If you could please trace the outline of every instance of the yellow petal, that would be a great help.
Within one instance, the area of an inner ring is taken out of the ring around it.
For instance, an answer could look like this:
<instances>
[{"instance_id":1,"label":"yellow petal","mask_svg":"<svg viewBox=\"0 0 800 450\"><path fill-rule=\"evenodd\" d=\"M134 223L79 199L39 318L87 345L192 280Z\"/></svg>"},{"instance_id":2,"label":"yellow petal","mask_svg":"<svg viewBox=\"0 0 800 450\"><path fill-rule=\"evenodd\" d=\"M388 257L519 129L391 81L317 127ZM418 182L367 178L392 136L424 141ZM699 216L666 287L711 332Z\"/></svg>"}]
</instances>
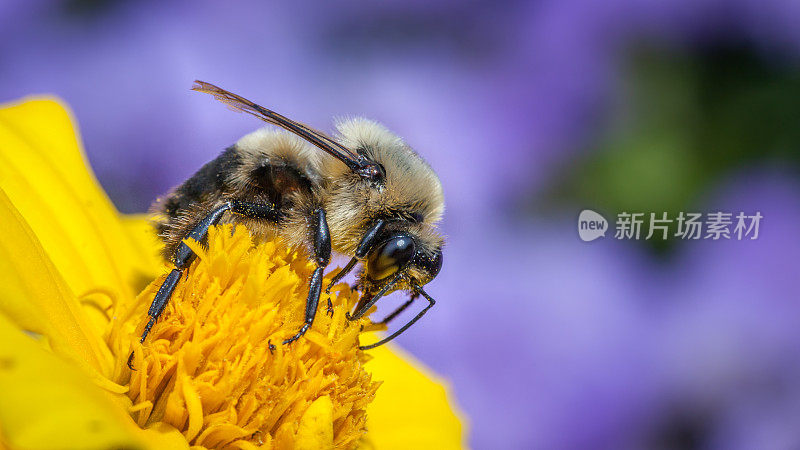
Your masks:
<instances>
[{"instance_id":1,"label":"yellow petal","mask_svg":"<svg viewBox=\"0 0 800 450\"><path fill-rule=\"evenodd\" d=\"M53 350L69 358L89 372L109 370L112 363L110 352L97 334L95 329L88 324L81 307L40 244L33 232L0 188L0 215L3 219L3 231L0 235L0 283L3 287L0 296L0 311L17 324L20 328L46 336Z\"/></svg>"},{"instance_id":2,"label":"yellow petal","mask_svg":"<svg viewBox=\"0 0 800 450\"><path fill-rule=\"evenodd\" d=\"M0 384L0 435L3 439L1 447L35 450L40 449L79 448L83 449L136 448L182 448L189 448L184 439L175 439L176 431L161 426L153 430L140 430L121 407L113 402L80 371L42 348L37 342L17 329L7 317L0 315Z\"/></svg>"},{"instance_id":3,"label":"yellow petal","mask_svg":"<svg viewBox=\"0 0 800 450\"><path fill-rule=\"evenodd\" d=\"M333 448L333 404L329 396L323 396L313 401L301 418L297 434L296 449L302 450L328 449Z\"/></svg>"},{"instance_id":4,"label":"yellow petal","mask_svg":"<svg viewBox=\"0 0 800 450\"><path fill-rule=\"evenodd\" d=\"M120 219L125 234L124 238L132 245L141 262L140 274L144 277L140 281L141 285L136 287L136 292L139 293L155 278L162 274L164 270L163 266L164 262L160 252L164 245L157 235L154 228L145 214L134 214L132 215L121 215Z\"/></svg>"},{"instance_id":5,"label":"yellow petal","mask_svg":"<svg viewBox=\"0 0 800 450\"><path fill-rule=\"evenodd\" d=\"M421 370L422 365L408 354L393 346L385 345L370 351L374 358L366 364L367 371L372 372L374 381L383 381L373 402L367 407L367 442L377 449L405 449L414 448L461 449L464 445L464 431L456 407L449 398L443 383L432 375Z\"/></svg>"},{"instance_id":6,"label":"yellow petal","mask_svg":"<svg viewBox=\"0 0 800 450\"><path fill-rule=\"evenodd\" d=\"M36 99L0 107L0 185L28 223L66 282L78 296L99 286L111 290L114 295L132 297L135 293L133 288L143 277L142 272L149 262L127 238L115 209L99 186L86 163L69 114L61 104L51 99Z\"/></svg>"}]
</instances>

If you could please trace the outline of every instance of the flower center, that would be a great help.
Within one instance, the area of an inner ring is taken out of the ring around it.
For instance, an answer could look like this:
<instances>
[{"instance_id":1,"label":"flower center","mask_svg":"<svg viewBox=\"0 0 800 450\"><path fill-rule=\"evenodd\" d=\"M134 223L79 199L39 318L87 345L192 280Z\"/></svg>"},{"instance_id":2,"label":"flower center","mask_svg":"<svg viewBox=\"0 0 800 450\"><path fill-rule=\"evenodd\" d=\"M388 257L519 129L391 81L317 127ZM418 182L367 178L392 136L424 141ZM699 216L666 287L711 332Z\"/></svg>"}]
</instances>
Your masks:
<instances>
[{"instance_id":1,"label":"flower center","mask_svg":"<svg viewBox=\"0 0 800 450\"><path fill-rule=\"evenodd\" d=\"M135 304L120 307L109 340L115 342L119 383L128 385L132 416L142 428L162 421L179 429L191 445L213 448L225 446L244 448L265 444L269 447L292 448L327 407L333 444L338 448L354 447L365 432L366 406L373 398L378 385L362 367L369 357L357 348L359 330L369 321L347 322L345 314L359 299L345 286L337 287L330 296L333 306L332 316L327 313L327 295L323 293L313 327L300 339L289 345L279 344L298 330L303 320L308 283L313 267L302 252L290 250L278 240L254 244L246 227L225 225L210 230L207 251L195 242L187 242L199 255L175 290L165 311L142 346L136 339L146 321L146 311L164 277L155 280L137 298ZM129 342L135 352L133 373L125 368Z\"/></svg>"}]
</instances>

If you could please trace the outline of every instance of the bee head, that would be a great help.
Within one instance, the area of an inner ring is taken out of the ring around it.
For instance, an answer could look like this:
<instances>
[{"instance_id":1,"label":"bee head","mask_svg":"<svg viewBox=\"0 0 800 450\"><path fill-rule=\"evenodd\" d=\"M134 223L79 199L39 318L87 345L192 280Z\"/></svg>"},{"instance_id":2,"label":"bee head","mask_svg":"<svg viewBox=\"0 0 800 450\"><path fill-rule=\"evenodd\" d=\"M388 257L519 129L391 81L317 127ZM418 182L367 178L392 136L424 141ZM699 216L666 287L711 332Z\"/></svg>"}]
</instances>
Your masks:
<instances>
[{"instance_id":1,"label":"bee head","mask_svg":"<svg viewBox=\"0 0 800 450\"><path fill-rule=\"evenodd\" d=\"M347 319L352 320L362 317L383 296L395 290L408 290L412 293L409 301L389 315L380 323L385 324L411 304L420 295L430 303L408 322L390 335L370 345L358 346L362 350L369 350L390 341L402 333L417 321L435 304L434 300L421 286L434 279L441 269L443 259L440 243L431 247L427 246L423 236L416 236L403 231L390 234L367 252L364 269L358 282L364 293L356 306L356 310L352 316L348 312Z\"/></svg>"},{"instance_id":2,"label":"bee head","mask_svg":"<svg viewBox=\"0 0 800 450\"><path fill-rule=\"evenodd\" d=\"M437 247L431 251L426 251L410 233L401 232L390 235L371 249L367 256L364 271L365 282L375 290L379 290L389 282L396 283L399 289L403 284L413 284L422 285L426 284L437 276L442 267L443 257L441 247ZM408 283L397 283L404 277Z\"/></svg>"}]
</instances>

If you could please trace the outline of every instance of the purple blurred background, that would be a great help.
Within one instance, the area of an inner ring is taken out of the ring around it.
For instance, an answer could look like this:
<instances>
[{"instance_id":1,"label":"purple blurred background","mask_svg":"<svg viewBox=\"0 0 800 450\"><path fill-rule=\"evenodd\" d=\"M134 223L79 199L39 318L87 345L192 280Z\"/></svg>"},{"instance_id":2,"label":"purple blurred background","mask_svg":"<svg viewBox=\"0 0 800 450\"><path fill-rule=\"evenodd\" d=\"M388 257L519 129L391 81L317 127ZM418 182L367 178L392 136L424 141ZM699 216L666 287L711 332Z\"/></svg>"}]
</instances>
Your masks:
<instances>
[{"instance_id":1,"label":"purple blurred background","mask_svg":"<svg viewBox=\"0 0 800 450\"><path fill-rule=\"evenodd\" d=\"M383 122L413 145L439 172L447 198L445 267L429 288L438 306L398 342L448 380L469 421L468 445L475 448L610 449L649 448L800 449L800 292L796 263L800 250L799 115L800 3L795 0L558 1L378 2L166 2L7 0L0 5L0 102L44 92L61 96L74 110L92 167L120 211L137 213L259 123L188 89L195 78L212 82L320 129L331 129L333 117L359 114ZM576 215L587 206L613 219L618 211L760 211L764 218L758 240L651 243L603 239L587 244L576 237Z\"/></svg>"}]
</instances>

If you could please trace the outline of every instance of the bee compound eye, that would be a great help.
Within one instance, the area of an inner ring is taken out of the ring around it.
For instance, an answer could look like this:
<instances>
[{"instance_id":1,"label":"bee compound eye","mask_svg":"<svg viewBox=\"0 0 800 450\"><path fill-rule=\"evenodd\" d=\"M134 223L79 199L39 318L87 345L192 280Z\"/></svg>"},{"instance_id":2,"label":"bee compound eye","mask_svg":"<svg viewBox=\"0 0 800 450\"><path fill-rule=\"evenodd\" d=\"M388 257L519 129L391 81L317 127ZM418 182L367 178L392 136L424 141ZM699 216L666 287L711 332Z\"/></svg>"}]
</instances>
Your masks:
<instances>
[{"instance_id":1,"label":"bee compound eye","mask_svg":"<svg viewBox=\"0 0 800 450\"><path fill-rule=\"evenodd\" d=\"M393 237L376 247L369 256L367 262L367 274L374 280L380 280L392 275L405 266L412 258L415 252L415 241L409 236L402 235Z\"/></svg>"},{"instance_id":2,"label":"bee compound eye","mask_svg":"<svg viewBox=\"0 0 800 450\"><path fill-rule=\"evenodd\" d=\"M431 278L435 278L441 270L443 262L443 254L441 248L437 248L430 260L430 264L427 268L431 276Z\"/></svg>"}]
</instances>

